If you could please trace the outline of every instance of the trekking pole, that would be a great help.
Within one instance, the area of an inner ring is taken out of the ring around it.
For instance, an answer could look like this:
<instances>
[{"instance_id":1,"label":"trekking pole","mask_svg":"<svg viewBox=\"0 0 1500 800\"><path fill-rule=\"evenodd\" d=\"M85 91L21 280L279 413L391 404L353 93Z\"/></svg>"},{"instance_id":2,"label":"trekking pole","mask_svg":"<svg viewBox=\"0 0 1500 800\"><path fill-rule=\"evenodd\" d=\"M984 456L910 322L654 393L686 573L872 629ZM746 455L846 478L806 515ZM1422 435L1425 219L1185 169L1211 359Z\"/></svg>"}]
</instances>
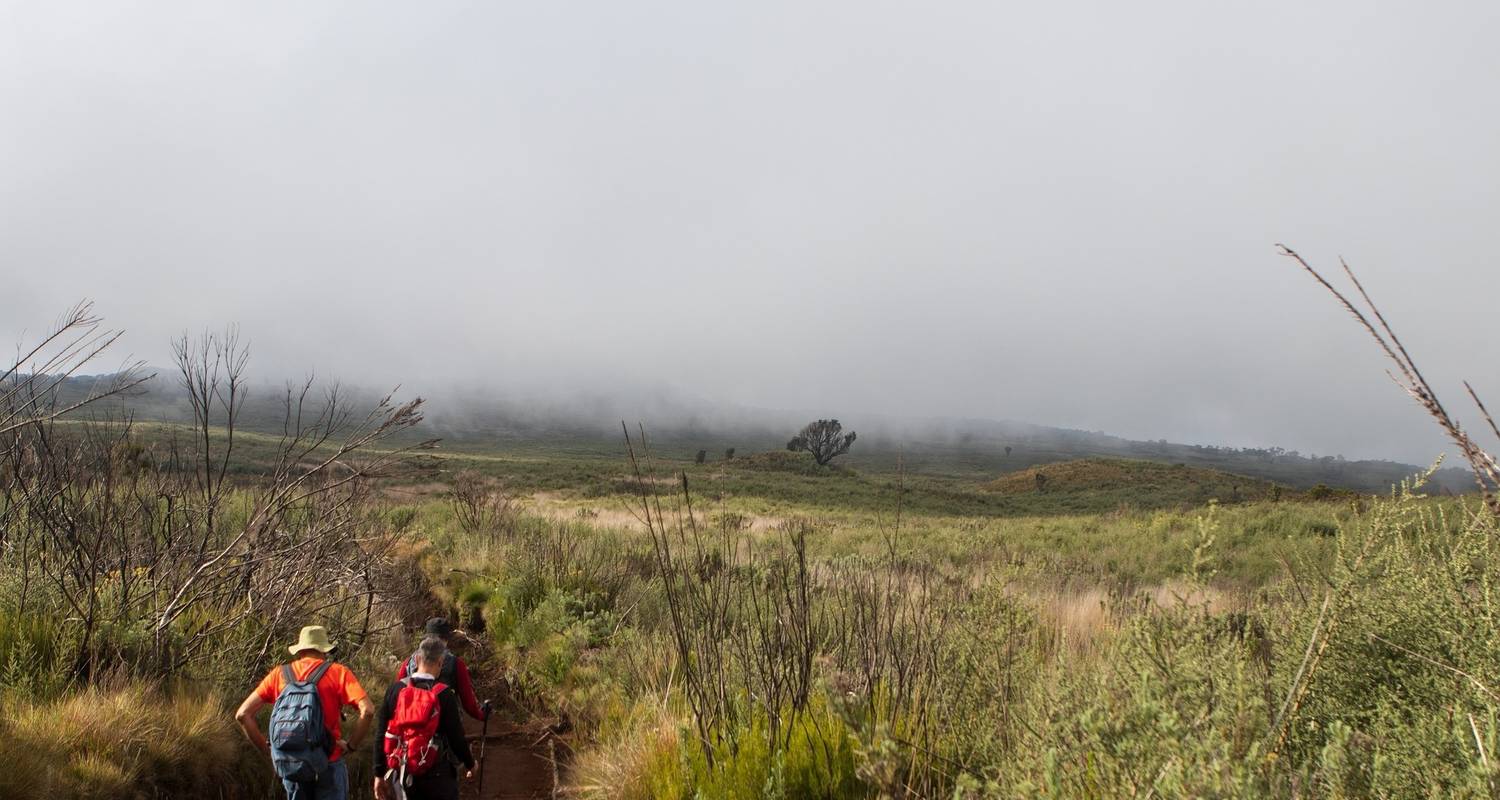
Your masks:
<instances>
[{"instance_id":1,"label":"trekking pole","mask_svg":"<svg viewBox=\"0 0 1500 800\"><path fill-rule=\"evenodd\" d=\"M491 700L487 700L481 705L484 715L478 763L479 768L478 783L476 790L476 796L483 797L483 788L485 769L485 751L487 743L487 736L488 724L491 713Z\"/></svg>"}]
</instances>

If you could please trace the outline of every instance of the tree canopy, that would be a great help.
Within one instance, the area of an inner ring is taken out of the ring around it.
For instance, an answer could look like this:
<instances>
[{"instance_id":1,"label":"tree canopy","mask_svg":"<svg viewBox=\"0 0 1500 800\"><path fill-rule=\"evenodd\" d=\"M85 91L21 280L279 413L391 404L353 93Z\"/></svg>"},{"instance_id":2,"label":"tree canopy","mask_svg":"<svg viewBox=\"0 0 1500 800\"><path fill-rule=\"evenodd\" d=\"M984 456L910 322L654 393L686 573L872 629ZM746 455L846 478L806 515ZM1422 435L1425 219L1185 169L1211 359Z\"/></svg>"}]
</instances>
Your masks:
<instances>
[{"instance_id":1,"label":"tree canopy","mask_svg":"<svg viewBox=\"0 0 1500 800\"><path fill-rule=\"evenodd\" d=\"M808 424L788 442L787 449L794 452L805 451L811 453L818 464L826 466L830 461L840 455L847 453L856 438L856 433L852 431L846 434L842 434L842 426L837 419L822 419Z\"/></svg>"}]
</instances>

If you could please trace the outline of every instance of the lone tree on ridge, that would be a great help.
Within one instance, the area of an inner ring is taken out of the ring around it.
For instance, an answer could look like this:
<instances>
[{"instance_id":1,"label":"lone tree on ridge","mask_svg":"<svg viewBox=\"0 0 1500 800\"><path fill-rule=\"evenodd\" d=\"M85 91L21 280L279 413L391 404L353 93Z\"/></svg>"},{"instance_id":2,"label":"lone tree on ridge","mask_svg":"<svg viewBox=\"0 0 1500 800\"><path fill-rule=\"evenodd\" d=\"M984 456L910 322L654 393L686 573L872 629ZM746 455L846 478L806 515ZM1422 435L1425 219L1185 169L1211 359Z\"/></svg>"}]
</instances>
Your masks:
<instances>
[{"instance_id":1,"label":"lone tree on ridge","mask_svg":"<svg viewBox=\"0 0 1500 800\"><path fill-rule=\"evenodd\" d=\"M848 452L857 436L853 431L843 435L841 425L837 419L829 420L824 419L810 423L788 442L787 449L794 452L806 451L812 454L817 464L824 467L834 458Z\"/></svg>"}]
</instances>

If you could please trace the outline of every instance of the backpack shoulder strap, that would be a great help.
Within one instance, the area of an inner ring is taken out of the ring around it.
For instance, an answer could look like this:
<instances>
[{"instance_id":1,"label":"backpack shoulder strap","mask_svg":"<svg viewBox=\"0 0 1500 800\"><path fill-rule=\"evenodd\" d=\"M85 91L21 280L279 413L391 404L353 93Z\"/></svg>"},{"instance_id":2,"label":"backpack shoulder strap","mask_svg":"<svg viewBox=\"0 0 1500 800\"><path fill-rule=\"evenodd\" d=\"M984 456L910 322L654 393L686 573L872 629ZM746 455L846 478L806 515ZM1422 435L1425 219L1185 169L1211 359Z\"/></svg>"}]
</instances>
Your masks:
<instances>
[{"instance_id":1,"label":"backpack shoulder strap","mask_svg":"<svg viewBox=\"0 0 1500 800\"><path fill-rule=\"evenodd\" d=\"M291 663L284 663L281 667L283 682L283 689L297 682L295 676Z\"/></svg>"},{"instance_id":2,"label":"backpack shoulder strap","mask_svg":"<svg viewBox=\"0 0 1500 800\"><path fill-rule=\"evenodd\" d=\"M442 682L435 682L430 691L435 695L440 695L450 688Z\"/></svg>"},{"instance_id":3,"label":"backpack shoulder strap","mask_svg":"<svg viewBox=\"0 0 1500 800\"><path fill-rule=\"evenodd\" d=\"M325 659L314 671L307 676L306 682L317 685L331 668L334 662L330 660Z\"/></svg>"}]
</instances>

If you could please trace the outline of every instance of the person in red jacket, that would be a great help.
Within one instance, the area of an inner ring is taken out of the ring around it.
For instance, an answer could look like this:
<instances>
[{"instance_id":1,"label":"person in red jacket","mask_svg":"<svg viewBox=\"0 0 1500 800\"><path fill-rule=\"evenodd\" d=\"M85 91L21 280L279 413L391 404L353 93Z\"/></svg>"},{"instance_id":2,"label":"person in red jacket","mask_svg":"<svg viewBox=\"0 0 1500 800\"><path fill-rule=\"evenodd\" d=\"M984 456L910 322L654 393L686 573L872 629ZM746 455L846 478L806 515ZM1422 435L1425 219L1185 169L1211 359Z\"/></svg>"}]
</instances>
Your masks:
<instances>
[{"instance_id":1,"label":"person in red jacket","mask_svg":"<svg viewBox=\"0 0 1500 800\"><path fill-rule=\"evenodd\" d=\"M487 702L482 707L475 696L469 671L464 661L453 653L450 648L444 658L441 670L436 677L439 682L454 688L463 709L468 715L477 720L485 720L491 711ZM423 635L439 637L450 645L454 629L451 623L444 617L434 617L426 622ZM404 679L408 674L416 671L411 658L402 663L397 672L397 681Z\"/></svg>"},{"instance_id":2,"label":"person in red jacket","mask_svg":"<svg viewBox=\"0 0 1500 800\"><path fill-rule=\"evenodd\" d=\"M373 785L376 798L384 800L400 797L406 800L458 800L460 795L457 765L462 765L463 778L472 778L477 765L462 726L454 690L436 679L447 654L446 645L438 636L427 636L413 656L419 663L411 676L391 685L377 714L374 751L375 776ZM397 753L396 764L400 764L400 748L412 741L391 730L410 732L410 716L402 723L401 698L408 686L431 692L439 685L444 686L437 698L438 710L437 728L431 742L438 747L439 754L435 763L419 774L411 775L393 765L388 754ZM385 766L392 766L391 772L386 772Z\"/></svg>"}]
</instances>

